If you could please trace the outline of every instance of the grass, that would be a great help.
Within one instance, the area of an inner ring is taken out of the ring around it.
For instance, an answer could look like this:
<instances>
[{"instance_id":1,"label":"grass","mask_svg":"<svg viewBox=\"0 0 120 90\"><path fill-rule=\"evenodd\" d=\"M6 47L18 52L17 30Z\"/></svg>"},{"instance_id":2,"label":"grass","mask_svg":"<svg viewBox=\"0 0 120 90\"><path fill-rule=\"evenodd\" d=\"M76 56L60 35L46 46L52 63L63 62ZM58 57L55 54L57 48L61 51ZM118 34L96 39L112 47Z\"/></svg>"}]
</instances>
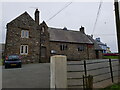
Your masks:
<instances>
[{"instance_id":1,"label":"grass","mask_svg":"<svg viewBox=\"0 0 120 90\"><path fill-rule=\"evenodd\" d=\"M118 59L118 56L103 56L104 59L110 59L108 58L113 59Z\"/></svg>"},{"instance_id":2,"label":"grass","mask_svg":"<svg viewBox=\"0 0 120 90\"><path fill-rule=\"evenodd\" d=\"M115 90L113 89L118 90L120 90L120 82L119 84L115 84L111 86L109 86L105 88L101 89L104 90Z\"/></svg>"}]
</instances>

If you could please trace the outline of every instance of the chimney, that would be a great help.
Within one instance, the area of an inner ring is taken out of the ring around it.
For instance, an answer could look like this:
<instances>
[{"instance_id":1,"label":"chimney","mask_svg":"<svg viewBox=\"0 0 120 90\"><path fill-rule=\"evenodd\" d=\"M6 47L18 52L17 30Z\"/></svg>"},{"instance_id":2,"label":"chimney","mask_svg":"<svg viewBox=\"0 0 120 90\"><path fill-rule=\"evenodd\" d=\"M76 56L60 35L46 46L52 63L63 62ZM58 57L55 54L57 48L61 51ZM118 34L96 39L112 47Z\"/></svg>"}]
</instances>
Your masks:
<instances>
[{"instance_id":1,"label":"chimney","mask_svg":"<svg viewBox=\"0 0 120 90\"><path fill-rule=\"evenodd\" d=\"M96 41L100 42L100 38L98 38L100 37L96 38Z\"/></svg>"},{"instance_id":2,"label":"chimney","mask_svg":"<svg viewBox=\"0 0 120 90\"><path fill-rule=\"evenodd\" d=\"M38 9L36 9L35 14L35 21L39 26L39 13Z\"/></svg>"},{"instance_id":3,"label":"chimney","mask_svg":"<svg viewBox=\"0 0 120 90\"><path fill-rule=\"evenodd\" d=\"M84 27L81 26L80 31L81 33L85 34Z\"/></svg>"},{"instance_id":4,"label":"chimney","mask_svg":"<svg viewBox=\"0 0 120 90\"><path fill-rule=\"evenodd\" d=\"M91 38L93 38L93 35L91 33Z\"/></svg>"},{"instance_id":5,"label":"chimney","mask_svg":"<svg viewBox=\"0 0 120 90\"><path fill-rule=\"evenodd\" d=\"M67 30L66 26L65 28L64 26L63 30Z\"/></svg>"}]
</instances>

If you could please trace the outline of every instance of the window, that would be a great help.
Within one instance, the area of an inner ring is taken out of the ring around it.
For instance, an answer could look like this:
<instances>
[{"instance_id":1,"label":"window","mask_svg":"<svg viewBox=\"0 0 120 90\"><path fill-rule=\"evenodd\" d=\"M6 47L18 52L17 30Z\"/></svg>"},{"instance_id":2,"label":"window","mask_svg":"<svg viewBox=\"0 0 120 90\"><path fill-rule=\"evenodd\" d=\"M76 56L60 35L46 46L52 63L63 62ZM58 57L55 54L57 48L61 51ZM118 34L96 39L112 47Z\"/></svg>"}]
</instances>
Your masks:
<instances>
[{"instance_id":1,"label":"window","mask_svg":"<svg viewBox=\"0 0 120 90\"><path fill-rule=\"evenodd\" d=\"M28 38L29 36L29 32L27 31L25 31L25 37Z\"/></svg>"},{"instance_id":2,"label":"window","mask_svg":"<svg viewBox=\"0 0 120 90\"><path fill-rule=\"evenodd\" d=\"M61 44L60 46L60 50L63 51L63 50L67 50L67 45L65 44Z\"/></svg>"},{"instance_id":3,"label":"window","mask_svg":"<svg viewBox=\"0 0 120 90\"><path fill-rule=\"evenodd\" d=\"M46 31L45 30L44 26L43 28L42 26L42 32Z\"/></svg>"},{"instance_id":4,"label":"window","mask_svg":"<svg viewBox=\"0 0 120 90\"><path fill-rule=\"evenodd\" d=\"M20 54L23 55L27 55L28 53L28 45L21 45L20 48Z\"/></svg>"},{"instance_id":5,"label":"window","mask_svg":"<svg viewBox=\"0 0 120 90\"><path fill-rule=\"evenodd\" d=\"M41 29L41 34L43 34L45 32L45 28L43 26Z\"/></svg>"},{"instance_id":6,"label":"window","mask_svg":"<svg viewBox=\"0 0 120 90\"><path fill-rule=\"evenodd\" d=\"M22 30L21 33L21 37L24 38L29 38L29 31L25 30Z\"/></svg>"},{"instance_id":7,"label":"window","mask_svg":"<svg viewBox=\"0 0 120 90\"><path fill-rule=\"evenodd\" d=\"M22 30L21 32L21 36L23 39L24 35L24 30Z\"/></svg>"},{"instance_id":8,"label":"window","mask_svg":"<svg viewBox=\"0 0 120 90\"><path fill-rule=\"evenodd\" d=\"M78 48L78 51L84 51L84 45L80 45Z\"/></svg>"},{"instance_id":9,"label":"window","mask_svg":"<svg viewBox=\"0 0 120 90\"><path fill-rule=\"evenodd\" d=\"M20 48L21 51L20 52L22 55L24 52L24 47L23 44Z\"/></svg>"}]
</instances>

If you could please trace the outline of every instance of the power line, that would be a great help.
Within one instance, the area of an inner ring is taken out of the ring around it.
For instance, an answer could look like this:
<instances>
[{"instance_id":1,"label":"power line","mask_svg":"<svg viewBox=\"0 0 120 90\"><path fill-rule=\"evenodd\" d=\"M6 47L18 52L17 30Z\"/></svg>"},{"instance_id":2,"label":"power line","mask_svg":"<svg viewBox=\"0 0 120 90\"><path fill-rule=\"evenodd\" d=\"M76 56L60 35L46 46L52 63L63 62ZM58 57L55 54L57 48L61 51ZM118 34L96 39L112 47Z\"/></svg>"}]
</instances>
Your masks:
<instances>
[{"instance_id":1,"label":"power line","mask_svg":"<svg viewBox=\"0 0 120 90\"><path fill-rule=\"evenodd\" d=\"M47 20L47 22L51 20L52 19L62 11L66 8L71 4L73 3L71 2L69 3L60 10L50 18Z\"/></svg>"},{"instance_id":2,"label":"power line","mask_svg":"<svg viewBox=\"0 0 120 90\"><path fill-rule=\"evenodd\" d=\"M95 29L99 16L102 4L103 3L102 0L100 1L102 2L100 2L98 10L96 19L94 25L93 29L92 34L94 33Z\"/></svg>"}]
</instances>

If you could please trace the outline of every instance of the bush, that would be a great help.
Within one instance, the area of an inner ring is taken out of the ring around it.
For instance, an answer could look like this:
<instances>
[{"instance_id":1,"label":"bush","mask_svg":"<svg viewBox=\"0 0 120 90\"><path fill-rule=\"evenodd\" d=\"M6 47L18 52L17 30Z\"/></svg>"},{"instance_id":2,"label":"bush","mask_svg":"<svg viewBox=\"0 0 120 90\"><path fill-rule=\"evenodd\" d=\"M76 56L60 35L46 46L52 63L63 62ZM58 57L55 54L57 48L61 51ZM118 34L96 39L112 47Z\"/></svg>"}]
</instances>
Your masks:
<instances>
[{"instance_id":1,"label":"bush","mask_svg":"<svg viewBox=\"0 0 120 90\"><path fill-rule=\"evenodd\" d=\"M119 54L117 53L108 53L104 54L104 56L119 56Z\"/></svg>"}]
</instances>

